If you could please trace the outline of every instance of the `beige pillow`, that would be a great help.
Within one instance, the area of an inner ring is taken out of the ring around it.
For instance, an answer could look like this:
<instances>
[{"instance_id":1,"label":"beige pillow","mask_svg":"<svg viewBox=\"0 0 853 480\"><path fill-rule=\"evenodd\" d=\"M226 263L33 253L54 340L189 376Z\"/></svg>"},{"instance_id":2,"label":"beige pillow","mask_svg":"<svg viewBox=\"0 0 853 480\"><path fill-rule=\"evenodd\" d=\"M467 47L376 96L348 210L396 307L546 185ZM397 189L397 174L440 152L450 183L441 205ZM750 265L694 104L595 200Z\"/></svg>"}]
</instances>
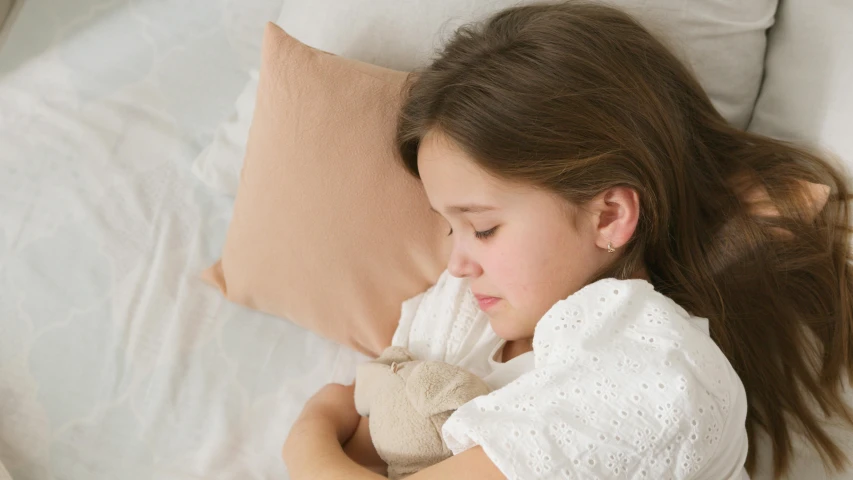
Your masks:
<instances>
[{"instance_id":1,"label":"beige pillow","mask_svg":"<svg viewBox=\"0 0 853 480\"><path fill-rule=\"evenodd\" d=\"M376 357L389 344L399 318L401 302L433 285L444 267L449 245L441 219L431 212L421 184L404 170L394 148L396 117L406 74L347 59L307 47L271 23L266 26L257 99L232 219L221 260L204 274L205 279L218 286L230 300L288 319L324 336Z\"/></svg>"}]
</instances>

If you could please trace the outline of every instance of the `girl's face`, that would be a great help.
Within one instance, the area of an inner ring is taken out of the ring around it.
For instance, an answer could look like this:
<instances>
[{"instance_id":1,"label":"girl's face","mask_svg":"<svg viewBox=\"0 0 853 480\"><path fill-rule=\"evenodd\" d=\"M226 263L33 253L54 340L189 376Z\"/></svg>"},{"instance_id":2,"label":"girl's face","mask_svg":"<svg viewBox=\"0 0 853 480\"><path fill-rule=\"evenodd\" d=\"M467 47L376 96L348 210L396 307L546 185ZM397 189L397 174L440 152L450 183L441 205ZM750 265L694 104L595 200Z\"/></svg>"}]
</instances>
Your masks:
<instances>
[{"instance_id":1,"label":"girl's face","mask_svg":"<svg viewBox=\"0 0 853 480\"><path fill-rule=\"evenodd\" d=\"M493 177L479 167L451 141L440 133L432 132L423 138L418 155L418 169L431 206L448 221L453 243L448 269L453 276L467 278L480 306L488 315L494 331L508 341L531 339L538 320L558 301L567 297L583 287L598 270L614 257L605 250L609 239L602 237L602 215L573 206L557 195L527 186L516 185Z\"/></svg>"}]
</instances>

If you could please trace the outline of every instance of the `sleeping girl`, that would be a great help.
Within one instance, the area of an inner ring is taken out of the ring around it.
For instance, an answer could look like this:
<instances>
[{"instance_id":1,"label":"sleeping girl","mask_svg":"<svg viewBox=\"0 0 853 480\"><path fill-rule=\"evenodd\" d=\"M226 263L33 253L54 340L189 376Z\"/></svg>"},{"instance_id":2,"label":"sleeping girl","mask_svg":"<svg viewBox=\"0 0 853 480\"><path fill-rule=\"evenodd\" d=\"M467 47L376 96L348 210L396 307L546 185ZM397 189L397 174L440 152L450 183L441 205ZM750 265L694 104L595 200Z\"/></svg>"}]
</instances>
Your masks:
<instances>
[{"instance_id":1,"label":"sleeping girl","mask_svg":"<svg viewBox=\"0 0 853 480\"><path fill-rule=\"evenodd\" d=\"M796 424L832 468L841 468L847 458L826 433L813 404L850 423L853 416L840 396L841 381L853 363L853 328L846 179L827 161L803 149L734 128L721 117L691 73L658 40L627 14L606 6L567 2L510 7L481 23L460 28L430 65L410 77L398 125L397 142L405 167L422 182L432 208L447 221L453 247L446 271L431 290L407 302L393 342L420 359L448 362L481 376L494 390L460 406L443 425L442 437L454 455L409 477L414 480L460 478L497 479L574 478L741 479L753 469L755 432L763 429L772 441L776 473L783 473L792 456L791 435ZM363 463L380 470L366 424L355 411L352 386L328 385L307 404L282 451L292 478L381 478L345 455L342 445Z\"/></svg>"}]
</instances>

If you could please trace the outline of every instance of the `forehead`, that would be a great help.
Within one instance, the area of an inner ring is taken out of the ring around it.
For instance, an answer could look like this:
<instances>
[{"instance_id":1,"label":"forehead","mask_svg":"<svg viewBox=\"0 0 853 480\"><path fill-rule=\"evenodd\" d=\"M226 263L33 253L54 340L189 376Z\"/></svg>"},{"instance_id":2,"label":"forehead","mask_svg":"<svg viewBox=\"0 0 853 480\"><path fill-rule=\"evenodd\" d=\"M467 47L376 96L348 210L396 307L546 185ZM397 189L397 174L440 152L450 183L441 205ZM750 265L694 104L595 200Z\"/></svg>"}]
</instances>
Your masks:
<instances>
[{"instance_id":1,"label":"forehead","mask_svg":"<svg viewBox=\"0 0 853 480\"><path fill-rule=\"evenodd\" d=\"M451 140L439 132L431 132L422 139L418 153L418 170L425 189L432 202L451 203L466 201L479 202L498 202L517 192L518 188L506 181L495 177L477 165L474 160Z\"/></svg>"}]
</instances>

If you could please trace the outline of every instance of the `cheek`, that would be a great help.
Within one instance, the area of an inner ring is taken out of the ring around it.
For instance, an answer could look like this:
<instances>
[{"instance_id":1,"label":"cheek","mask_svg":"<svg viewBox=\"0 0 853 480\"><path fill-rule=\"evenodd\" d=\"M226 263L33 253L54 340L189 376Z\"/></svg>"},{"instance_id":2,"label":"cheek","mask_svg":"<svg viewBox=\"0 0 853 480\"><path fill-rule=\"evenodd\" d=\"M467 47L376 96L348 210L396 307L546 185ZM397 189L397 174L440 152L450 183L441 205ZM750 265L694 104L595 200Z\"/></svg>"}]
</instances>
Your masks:
<instances>
[{"instance_id":1,"label":"cheek","mask_svg":"<svg viewBox=\"0 0 853 480\"><path fill-rule=\"evenodd\" d=\"M551 271L552 267L549 261L549 256L540 241L533 240L529 237L505 238L499 243L497 241L484 257L481 263L491 282L511 304L518 308L523 308L535 302L537 296L541 294L543 284L550 282Z\"/></svg>"},{"instance_id":2,"label":"cheek","mask_svg":"<svg viewBox=\"0 0 853 480\"><path fill-rule=\"evenodd\" d=\"M497 270L505 280L506 297L514 307L535 315L542 314L556 302L565 298L582 286L584 256L588 254L583 249L581 243L572 232L539 228L540 235L528 235L510 242L503 251L503 260Z\"/></svg>"}]
</instances>

